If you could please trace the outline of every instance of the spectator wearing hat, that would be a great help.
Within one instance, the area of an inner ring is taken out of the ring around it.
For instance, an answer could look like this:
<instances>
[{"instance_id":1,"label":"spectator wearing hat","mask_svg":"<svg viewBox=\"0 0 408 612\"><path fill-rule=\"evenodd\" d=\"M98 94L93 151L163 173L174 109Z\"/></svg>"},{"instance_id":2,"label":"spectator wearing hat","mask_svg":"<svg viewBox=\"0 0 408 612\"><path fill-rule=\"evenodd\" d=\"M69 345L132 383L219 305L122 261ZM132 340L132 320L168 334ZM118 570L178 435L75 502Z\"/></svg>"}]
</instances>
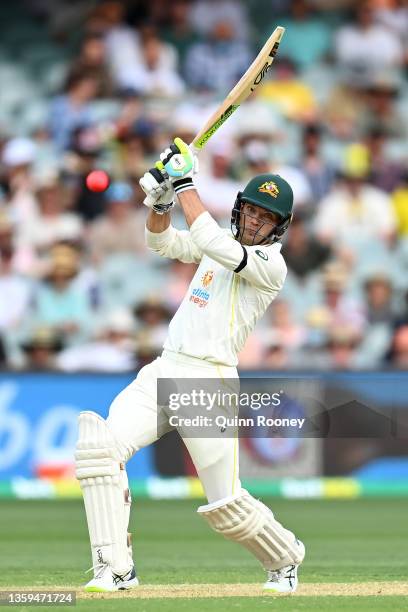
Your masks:
<instances>
[{"instance_id":1,"label":"spectator wearing hat","mask_svg":"<svg viewBox=\"0 0 408 612\"><path fill-rule=\"evenodd\" d=\"M76 282L80 268L79 251L74 247L67 244L57 244L50 249L50 258L48 275L37 287L35 295L35 304L33 316L33 321L39 325L45 325L49 326L62 337L63 341L68 345L83 341L91 329L93 320L89 297Z\"/></svg>"},{"instance_id":2,"label":"spectator wearing hat","mask_svg":"<svg viewBox=\"0 0 408 612\"><path fill-rule=\"evenodd\" d=\"M105 193L105 199L106 211L104 215L90 224L89 231L89 242L91 246L93 261L99 263L111 254L124 253L144 253L144 216L141 210L137 211L134 206L134 193L130 184L123 182L113 182Z\"/></svg>"},{"instance_id":3,"label":"spectator wearing hat","mask_svg":"<svg viewBox=\"0 0 408 612\"><path fill-rule=\"evenodd\" d=\"M31 166L35 159L36 150L36 146L33 140L23 137L16 137L7 141L4 146L2 153L2 163L8 168L10 173L15 172L20 172Z\"/></svg>"},{"instance_id":4,"label":"spectator wearing hat","mask_svg":"<svg viewBox=\"0 0 408 612\"><path fill-rule=\"evenodd\" d=\"M113 372L123 372L132 370L136 367L135 352L135 342L134 337L135 323L130 312L124 309L120 309L107 313L96 327L94 339L78 346L73 346L64 350L58 355L57 364L59 369L67 372L84 371Z\"/></svg>"},{"instance_id":5,"label":"spectator wearing hat","mask_svg":"<svg viewBox=\"0 0 408 612\"><path fill-rule=\"evenodd\" d=\"M265 107L265 103L256 102L248 104L250 117L247 108L243 120L237 125L238 147L243 153L242 160L241 177L247 176L251 177L257 174L272 173L282 176L292 187L294 199L295 211L310 204L312 196L309 181L301 170L293 164L283 163L275 158L273 143L273 133L270 126L263 130L262 121L268 122L270 115ZM278 138L276 138L276 149L280 148Z\"/></svg>"},{"instance_id":6,"label":"spectator wearing hat","mask_svg":"<svg viewBox=\"0 0 408 612\"><path fill-rule=\"evenodd\" d=\"M285 134L282 128L282 118L277 110L265 101L256 96L246 101L246 103L240 107L240 115L234 114L225 125L228 131L228 123L231 121L230 125L234 127L234 131L239 147L245 146L250 142L254 140L270 145L275 142L280 142L284 140ZM270 151L268 156L270 158Z\"/></svg>"},{"instance_id":7,"label":"spectator wearing hat","mask_svg":"<svg viewBox=\"0 0 408 612\"><path fill-rule=\"evenodd\" d=\"M341 182L335 184L330 193L321 201L315 221L315 227L317 235L324 243L353 246L369 241L379 240L388 243L394 235L396 228L396 219L391 200L387 193L373 186L368 183L369 169L369 160L366 148L360 145L352 145L347 151L343 169Z\"/></svg>"},{"instance_id":8,"label":"spectator wearing hat","mask_svg":"<svg viewBox=\"0 0 408 612\"><path fill-rule=\"evenodd\" d=\"M406 126L406 118L403 112L397 103L399 95L403 86L403 80L399 71L390 69L382 70L376 69L366 80L366 84L363 90L364 98L366 105L366 112L361 115L359 128L364 135L367 131L380 128L387 136L395 138L408 137L408 132Z\"/></svg>"},{"instance_id":9,"label":"spectator wearing hat","mask_svg":"<svg viewBox=\"0 0 408 612\"><path fill-rule=\"evenodd\" d=\"M396 314L392 303L393 293L393 285L391 279L386 273L381 272L377 272L368 276L364 283L366 318L369 324L386 324L390 325L394 319Z\"/></svg>"},{"instance_id":10,"label":"spectator wearing hat","mask_svg":"<svg viewBox=\"0 0 408 612\"><path fill-rule=\"evenodd\" d=\"M290 183L293 190L295 207L297 212L303 208L307 209L311 203L311 189L307 178L299 168L291 164L282 164L274 160L274 149L266 139L262 139L259 134L254 132L252 136L246 135L239 139L239 147L242 151L242 156L241 160L242 164L240 177L244 176L251 177L257 174L269 173L272 172L281 176Z\"/></svg>"},{"instance_id":11,"label":"spectator wearing hat","mask_svg":"<svg viewBox=\"0 0 408 612\"><path fill-rule=\"evenodd\" d=\"M355 364L357 368L375 368L380 366L383 360L389 346L392 336L394 322L396 318L396 314L394 305L393 284L389 275L384 271L379 270L373 272L366 276L363 286L364 294L364 313L367 323L356 357Z\"/></svg>"},{"instance_id":12,"label":"spectator wearing hat","mask_svg":"<svg viewBox=\"0 0 408 612\"><path fill-rule=\"evenodd\" d=\"M356 368L357 353L362 337L360 331L351 325L340 325L335 326L328 330L326 349L323 363L323 367L332 370L350 370Z\"/></svg>"},{"instance_id":13,"label":"spectator wearing hat","mask_svg":"<svg viewBox=\"0 0 408 612\"><path fill-rule=\"evenodd\" d=\"M253 138L243 139L243 144L239 148L242 154L241 160L242 166L240 174L243 172L251 176L255 174L268 172L271 165L270 159L271 153L271 147L269 143L256 137Z\"/></svg>"},{"instance_id":14,"label":"spectator wearing hat","mask_svg":"<svg viewBox=\"0 0 408 612\"><path fill-rule=\"evenodd\" d=\"M309 341L313 344L321 342L334 327L352 329L357 333L361 335L366 325L366 322L363 305L355 299L353 299L347 294L349 275L348 271L344 264L338 261L330 261L323 269L321 276L321 295L317 296L318 300L316 304L307 311L305 319L310 331L309 337Z\"/></svg>"},{"instance_id":15,"label":"spectator wearing hat","mask_svg":"<svg viewBox=\"0 0 408 612\"><path fill-rule=\"evenodd\" d=\"M136 317L138 326L135 337L137 357L140 368L141 367L159 355L162 351L162 346L168 331L168 324L171 318L172 314L168 306L158 298L154 296L150 296L135 306L134 313Z\"/></svg>"},{"instance_id":16,"label":"spectator wearing hat","mask_svg":"<svg viewBox=\"0 0 408 612\"><path fill-rule=\"evenodd\" d=\"M82 222L79 216L75 213L64 210L64 193L57 176L51 175L38 181L37 185L36 194L38 205L38 213L29 224L23 224L22 231L22 238L31 248L40 253L45 251L56 242L65 240L77 242L81 240L83 229Z\"/></svg>"},{"instance_id":17,"label":"spectator wearing hat","mask_svg":"<svg viewBox=\"0 0 408 612\"><path fill-rule=\"evenodd\" d=\"M2 153L2 160L4 168L4 184L6 192L7 204L17 225L23 221L29 222L37 212L37 205L34 193L33 167L35 160L37 148L33 140L23 137L17 137L9 140L5 143Z\"/></svg>"},{"instance_id":18,"label":"spectator wearing hat","mask_svg":"<svg viewBox=\"0 0 408 612\"><path fill-rule=\"evenodd\" d=\"M362 127L365 123L365 115L368 111L364 81L361 77L342 71L338 76L333 83L328 93L327 97L320 108L320 115L328 135L340 142L349 142L356 138L363 137L363 129Z\"/></svg>"},{"instance_id":19,"label":"spectator wearing hat","mask_svg":"<svg viewBox=\"0 0 408 612\"><path fill-rule=\"evenodd\" d=\"M274 109L264 101L256 97L242 106L239 120L234 127L234 118L232 118L233 133L235 137L236 161L233 168L234 174L242 180L249 180L255 174L260 174L270 172L273 156L273 143L279 143L283 138L283 134L280 130L279 125L280 118ZM232 116L236 119L238 115Z\"/></svg>"},{"instance_id":20,"label":"spectator wearing hat","mask_svg":"<svg viewBox=\"0 0 408 612\"><path fill-rule=\"evenodd\" d=\"M25 369L33 371L47 371L57 369L56 361L56 357L63 347L63 343L55 329L46 326L42 326L34 329L27 340L21 345L25 355L24 364Z\"/></svg>"}]
</instances>

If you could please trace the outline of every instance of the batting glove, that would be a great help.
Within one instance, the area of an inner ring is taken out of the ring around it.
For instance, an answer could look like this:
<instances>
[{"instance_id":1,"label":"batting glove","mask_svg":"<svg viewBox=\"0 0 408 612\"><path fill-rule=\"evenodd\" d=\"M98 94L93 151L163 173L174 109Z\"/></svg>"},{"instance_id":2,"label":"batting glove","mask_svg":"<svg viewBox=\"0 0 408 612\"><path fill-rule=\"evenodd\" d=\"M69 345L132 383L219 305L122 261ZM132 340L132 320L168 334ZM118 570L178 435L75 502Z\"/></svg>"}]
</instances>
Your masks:
<instances>
[{"instance_id":1,"label":"batting glove","mask_svg":"<svg viewBox=\"0 0 408 612\"><path fill-rule=\"evenodd\" d=\"M167 174L176 194L178 194L189 189L195 188L192 179L193 175L198 172L198 159L189 146L184 141L177 137L169 148L166 148L160 156L161 161L157 163L157 167Z\"/></svg>"},{"instance_id":2,"label":"batting glove","mask_svg":"<svg viewBox=\"0 0 408 612\"><path fill-rule=\"evenodd\" d=\"M143 176L139 181L139 183L146 196L143 202L147 207L152 209L158 214L166 214L174 205L174 190L172 185L168 178L157 167L151 169L143 175Z\"/></svg>"}]
</instances>

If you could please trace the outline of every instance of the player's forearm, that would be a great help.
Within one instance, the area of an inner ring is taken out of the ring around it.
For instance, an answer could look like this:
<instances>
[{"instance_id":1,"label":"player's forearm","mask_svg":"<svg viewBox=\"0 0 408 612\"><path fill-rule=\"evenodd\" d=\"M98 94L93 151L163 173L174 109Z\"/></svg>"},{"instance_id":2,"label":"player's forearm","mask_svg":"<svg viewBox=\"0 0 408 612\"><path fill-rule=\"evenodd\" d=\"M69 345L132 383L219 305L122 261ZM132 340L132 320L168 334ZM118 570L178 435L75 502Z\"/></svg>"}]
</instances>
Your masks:
<instances>
[{"instance_id":1,"label":"player's forearm","mask_svg":"<svg viewBox=\"0 0 408 612\"><path fill-rule=\"evenodd\" d=\"M171 225L169 213L162 215L157 215L152 211L147 219L145 231L145 240L147 248L159 254L160 256L179 260L186 263L197 263L202 259L202 254L191 239L189 231L185 230L177 230ZM168 218L163 220L163 217Z\"/></svg>"},{"instance_id":2,"label":"player's forearm","mask_svg":"<svg viewBox=\"0 0 408 612\"><path fill-rule=\"evenodd\" d=\"M184 191L178 195L180 205L184 213L187 223L190 227L198 217L206 211L206 210L199 196L198 192L194 189L189 189Z\"/></svg>"},{"instance_id":3,"label":"player's forearm","mask_svg":"<svg viewBox=\"0 0 408 612\"><path fill-rule=\"evenodd\" d=\"M169 227L170 223L170 213L161 214L157 214L154 210L150 209L146 221L146 226L149 231L153 233L161 233L165 231Z\"/></svg>"}]
</instances>

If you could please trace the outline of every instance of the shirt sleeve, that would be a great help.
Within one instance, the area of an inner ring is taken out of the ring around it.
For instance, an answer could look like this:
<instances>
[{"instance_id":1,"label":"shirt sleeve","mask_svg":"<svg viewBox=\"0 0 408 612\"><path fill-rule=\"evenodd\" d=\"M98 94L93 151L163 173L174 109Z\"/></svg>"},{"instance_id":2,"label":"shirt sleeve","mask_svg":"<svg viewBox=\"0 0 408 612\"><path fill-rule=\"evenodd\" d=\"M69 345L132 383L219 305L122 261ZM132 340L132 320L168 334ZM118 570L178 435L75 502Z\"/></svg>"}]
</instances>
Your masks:
<instances>
[{"instance_id":1,"label":"shirt sleeve","mask_svg":"<svg viewBox=\"0 0 408 612\"><path fill-rule=\"evenodd\" d=\"M190 234L192 239L201 252L228 269L237 273L255 286L267 292L275 293L281 289L285 280L287 271L286 265L277 245L267 246L243 246L217 224L207 211L200 215L190 227Z\"/></svg>"},{"instance_id":2,"label":"shirt sleeve","mask_svg":"<svg viewBox=\"0 0 408 612\"><path fill-rule=\"evenodd\" d=\"M184 263L198 263L201 261L203 254L199 247L194 243L188 230L178 230L171 225L166 230L160 233L154 233L145 228L145 238L147 247L151 250L159 254L160 256L178 260Z\"/></svg>"}]
</instances>

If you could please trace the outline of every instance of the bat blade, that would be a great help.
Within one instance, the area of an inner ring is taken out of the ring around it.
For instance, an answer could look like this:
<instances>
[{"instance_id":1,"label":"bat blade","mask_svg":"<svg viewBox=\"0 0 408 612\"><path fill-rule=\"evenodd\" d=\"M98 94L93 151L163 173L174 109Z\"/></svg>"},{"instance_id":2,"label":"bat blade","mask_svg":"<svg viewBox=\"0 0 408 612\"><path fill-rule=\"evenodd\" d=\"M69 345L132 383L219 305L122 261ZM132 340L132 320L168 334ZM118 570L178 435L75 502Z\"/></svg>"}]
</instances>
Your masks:
<instances>
[{"instance_id":1,"label":"bat blade","mask_svg":"<svg viewBox=\"0 0 408 612\"><path fill-rule=\"evenodd\" d=\"M262 82L272 63L279 47L279 45L285 31L285 28L278 26L268 39L256 58L238 82L196 136L191 144L195 151L199 152L213 135L236 110L245 99L248 98L258 85Z\"/></svg>"}]
</instances>

